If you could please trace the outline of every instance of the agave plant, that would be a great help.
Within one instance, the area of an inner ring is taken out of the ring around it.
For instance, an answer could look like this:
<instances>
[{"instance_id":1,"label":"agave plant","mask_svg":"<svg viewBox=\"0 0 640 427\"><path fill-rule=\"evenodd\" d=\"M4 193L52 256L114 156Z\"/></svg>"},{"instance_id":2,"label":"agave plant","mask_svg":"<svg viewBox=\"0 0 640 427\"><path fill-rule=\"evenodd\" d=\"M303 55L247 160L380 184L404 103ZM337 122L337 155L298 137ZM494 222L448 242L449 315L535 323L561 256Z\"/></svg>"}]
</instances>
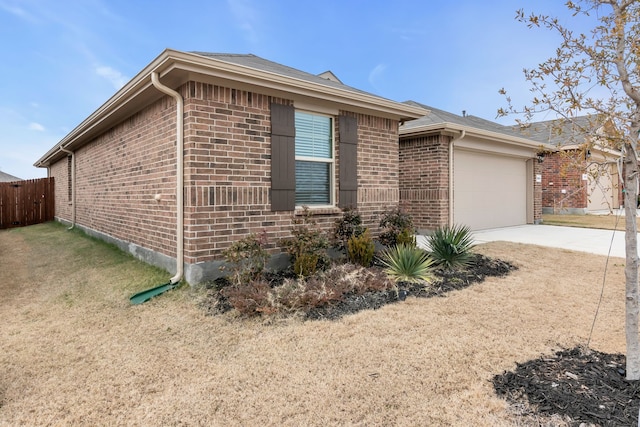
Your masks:
<instances>
[{"instance_id":1,"label":"agave plant","mask_svg":"<svg viewBox=\"0 0 640 427\"><path fill-rule=\"evenodd\" d=\"M430 247L430 252L435 264L446 269L466 268L472 260L471 250L475 247L471 231L468 226L458 225L442 227L435 230L433 234L428 236L427 240Z\"/></svg>"},{"instance_id":2,"label":"agave plant","mask_svg":"<svg viewBox=\"0 0 640 427\"><path fill-rule=\"evenodd\" d=\"M432 266L433 262L428 253L422 249L411 245L403 244L398 244L384 251L381 256L381 261L385 267L386 274L393 280L397 282L406 282L417 283L430 282L432 278Z\"/></svg>"}]
</instances>

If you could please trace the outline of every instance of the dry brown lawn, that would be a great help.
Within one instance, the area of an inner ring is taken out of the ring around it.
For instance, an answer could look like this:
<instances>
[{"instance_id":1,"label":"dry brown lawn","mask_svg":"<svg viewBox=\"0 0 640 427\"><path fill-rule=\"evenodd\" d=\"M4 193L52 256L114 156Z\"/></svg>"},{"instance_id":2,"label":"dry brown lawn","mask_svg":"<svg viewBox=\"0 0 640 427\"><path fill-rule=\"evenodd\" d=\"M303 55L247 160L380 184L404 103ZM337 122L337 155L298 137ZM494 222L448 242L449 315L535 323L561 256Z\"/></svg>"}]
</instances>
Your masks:
<instances>
[{"instance_id":1,"label":"dry brown lawn","mask_svg":"<svg viewBox=\"0 0 640 427\"><path fill-rule=\"evenodd\" d=\"M478 252L513 262L520 268L505 278L493 278L441 298L413 299L349 316L338 321L244 320L230 315L206 316L197 304L204 294L185 287L139 306L129 306L128 295L167 279L162 273L53 223L0 232L0 426L90 425L327 426L511 426L534 425L535 420L522 418L493 393L491 378L523 361L586 342L601 291L605 258L582 253L500 242L478 246ZM604 352L624 352L624 293L623 260L610 260L603 301L590 346Z\"/></svg>"},{"instance_id":2,"label":"dry brown lawn","mask_svg":"<svg viewBox=\"0 0 640 427\"><path fill-rule=\"evenodd\" d=\"M542 216L544 225L554 225L569 226L587 228L607 229L612 230L625 230L625 220L624 216L618 216L614 214L602 215L556 215L546 214ZM640 217L636 220L640 229Z\"/></svg>"}]
</instances>

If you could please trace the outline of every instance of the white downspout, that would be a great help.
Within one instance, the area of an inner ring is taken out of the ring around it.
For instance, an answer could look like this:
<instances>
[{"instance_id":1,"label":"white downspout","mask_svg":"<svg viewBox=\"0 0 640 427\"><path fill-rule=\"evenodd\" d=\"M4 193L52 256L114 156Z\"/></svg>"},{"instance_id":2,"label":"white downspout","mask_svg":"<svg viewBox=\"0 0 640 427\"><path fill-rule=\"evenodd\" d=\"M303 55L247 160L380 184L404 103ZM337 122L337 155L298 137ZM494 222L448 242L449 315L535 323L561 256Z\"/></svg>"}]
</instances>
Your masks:
<instances>
[{"instance_id":1,"label":"white downspout","mask_svg":"<svg viewBox=\"0 0 640 427\"><path fill-rule=\"evenodd\" d=\"M460 134L457 138L452 139L449 144L449 209L449 217L448 221L451 228L453 226L454 218L454 164L453 166L454 156L453 154L454 150L454 143L464 138L466 134L466 130L462 130Z\"/></svg>"},{"instance_id":2,"label":"white downspout","mask_svg":"<svg viewBox=\"0 0 640 427\"><path fill-rule=\"evenodd\" d=\"M177 247L176 252L176 274L170 280L171 285L179 282L182 278L184 270L184 143L183 120L184 102L182 97L179 93L168 87L160 83L157 72L151 72L151 78L152 84L160 91L174 98L177 104L176 108L177 112L176 135L177 154L176 165L177 170L176 175L176 195L177 199L176 204L177 219L176 242Z\"/></svg>"},{"instance_id":3,"label":"white downspout","mask_svg":"<svg viewBox=\"0 0 640 427\"><path fill-rule=\"evenodd\" d=\"M75 227L76 221L76 179L75 174L76 176L75 165L75 153L62 147L60 144L59 150L66 153L71 156L71 192L72 214L71 225L67 230L71 230Z\"/></svg>"}]
</instances>

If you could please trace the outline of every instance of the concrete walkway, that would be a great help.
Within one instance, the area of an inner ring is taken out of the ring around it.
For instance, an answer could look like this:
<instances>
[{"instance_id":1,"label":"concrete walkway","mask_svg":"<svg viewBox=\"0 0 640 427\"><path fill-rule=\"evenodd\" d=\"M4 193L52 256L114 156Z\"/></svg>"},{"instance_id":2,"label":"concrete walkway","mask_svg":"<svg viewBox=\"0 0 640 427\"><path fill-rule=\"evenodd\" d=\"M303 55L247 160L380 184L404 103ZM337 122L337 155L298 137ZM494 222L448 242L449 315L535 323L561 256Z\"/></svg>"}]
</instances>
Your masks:
<instances>
[{"instance_id":1,"label":"concrete walkway","mask_svg":"<svg viewBox=\"0 0 640 427\"><path fill-rule=\"evenodd\" d=\"M546 225L523 225L518 226L484 230L473 232L476 243L484 243L494 241L505 241L523 243L586 252L601 255L609 254L614 257L625 258L625 231L606 230ZM422 246L425 242L424 236L418 236L418 243Z\"/></svg>"}]
</instances>

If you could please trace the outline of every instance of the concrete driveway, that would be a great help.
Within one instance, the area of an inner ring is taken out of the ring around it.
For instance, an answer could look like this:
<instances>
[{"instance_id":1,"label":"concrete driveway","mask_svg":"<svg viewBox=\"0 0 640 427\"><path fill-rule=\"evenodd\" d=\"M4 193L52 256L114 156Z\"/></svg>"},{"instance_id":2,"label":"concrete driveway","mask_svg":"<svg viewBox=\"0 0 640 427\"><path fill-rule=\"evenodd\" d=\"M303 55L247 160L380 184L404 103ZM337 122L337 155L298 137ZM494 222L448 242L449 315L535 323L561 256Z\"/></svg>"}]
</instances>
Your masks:
<instances>
[{"instance_id":1,"label":"concrete driveway","mask_svg":"<svg viewBox=\"0 0 640 427\"><path fill-rule=\"evenodd\" d=\"M518 226L484 230L473 232L477 243L496 241L507 241L539 245L585 252L602 255L609 254L614 257L625 258L625 231L619 231L583 228L545 225L524 225Z\"/></svg>"},{"instance_id":2,"label":"concrete driveway","mask_svg":"<svg viewBox=\"0 0 640 427\"><path fill-rule=\"evenodd\" d=\"M523 243L586 252L601 255L609 254L614 257L625 258L625 231L618 231L558 226L544 225L523 225L477 231L473 232L477 244L495 241L505 241ZM417 236L418 245L425 246L426 240L424 236Z\"/></svg>"}]
</instances>

